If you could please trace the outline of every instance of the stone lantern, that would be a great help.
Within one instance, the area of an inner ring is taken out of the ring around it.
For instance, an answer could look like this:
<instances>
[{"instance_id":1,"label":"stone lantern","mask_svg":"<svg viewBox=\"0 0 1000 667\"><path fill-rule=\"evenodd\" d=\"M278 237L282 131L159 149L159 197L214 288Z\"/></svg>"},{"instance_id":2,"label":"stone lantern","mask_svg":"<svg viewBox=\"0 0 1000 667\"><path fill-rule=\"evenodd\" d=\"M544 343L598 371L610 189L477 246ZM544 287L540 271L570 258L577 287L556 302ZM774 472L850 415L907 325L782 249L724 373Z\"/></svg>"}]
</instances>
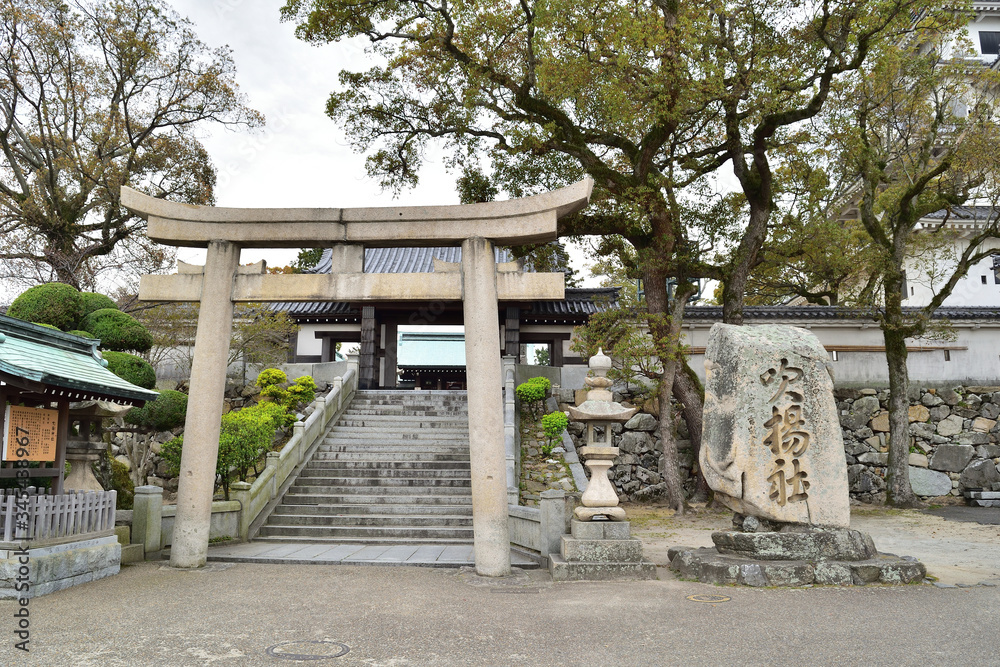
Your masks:
<instances>
[{"instance_id":1,"label":"stone lantern","mask_svg":"<svg viewBox=\"0 0 1000 667\"><path fill-rule=\"evenodd\" d=\"M583 505L573 511L578 520L589 521L602 516L614 521L625 521L625 511L618 506L619 498L608 477L608 472L620 450L612 445L612 424L626 422L637 412L637 408L627 408L612 400L613 396L608 388L614 383L606 376L611 367L611 359L600 350L590 360L589 365L594 375L584 380L590 388L587 400L577 407L570 407L569 411L573 419L584 422L587 428L587 444L579 450L592 474L589 483L581 498Z\"/></svg>"},{"instance_id":2,"label":"stone lantern","mask_svg":"<svg viewBox=\"0 0 1000 667\"><path fill-rule=\"evenodd\" d=\"M104 491L102 487L92 471L91 465L103 456L107 446L103 439L102 419L117 417L129 410L131 406L124 406L101 400L88 400L88 401L69 403L69 424L76 427L77 433L70 433L67 443L66 461L70 463L71 469L64 482L64 487L77 491Z\"/></svg>"}]
</instances>

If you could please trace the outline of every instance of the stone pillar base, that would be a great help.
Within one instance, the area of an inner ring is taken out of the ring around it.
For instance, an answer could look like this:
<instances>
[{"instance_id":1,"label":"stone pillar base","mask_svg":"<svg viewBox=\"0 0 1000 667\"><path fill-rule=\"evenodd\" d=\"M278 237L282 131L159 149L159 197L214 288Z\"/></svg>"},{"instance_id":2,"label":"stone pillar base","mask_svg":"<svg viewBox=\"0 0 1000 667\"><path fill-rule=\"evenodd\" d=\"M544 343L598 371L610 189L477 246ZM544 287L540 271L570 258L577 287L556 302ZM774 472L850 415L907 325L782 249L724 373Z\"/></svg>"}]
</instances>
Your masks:
<instances>
[{"instance_id":1,"label":"stone pillar base","mask_svg":"<svg viewBox=\"0 0 1000 667\"><path fill-rule=\"evenodd\" d=\"M630 524L626 521L588 521L572 520L571 535L562 537L561 554L549 554L549 569L554 581L637 579L656 579L656 565L643 560L642 545L641 541L630 536Z\"/></svg>"}]
</instances>

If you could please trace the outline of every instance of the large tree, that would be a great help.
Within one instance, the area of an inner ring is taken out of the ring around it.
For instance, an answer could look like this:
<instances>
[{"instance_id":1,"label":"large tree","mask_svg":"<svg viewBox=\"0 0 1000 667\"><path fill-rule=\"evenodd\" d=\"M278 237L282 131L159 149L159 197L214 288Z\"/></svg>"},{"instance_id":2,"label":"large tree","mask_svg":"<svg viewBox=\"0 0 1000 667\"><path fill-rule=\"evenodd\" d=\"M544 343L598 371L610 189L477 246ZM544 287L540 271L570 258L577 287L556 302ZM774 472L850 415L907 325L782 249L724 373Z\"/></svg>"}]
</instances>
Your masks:
<instances>
[{"instance_id":1,"label":"large tree","mask_svg":"<svg viewBox=\"0 0 1000 667\"><path fill-rule=\"evenodd\" d=\"M972 266L997 251L987 240L1000 237L1000 212L996 209L1000 170L995 157L1000 151L1000 127L995 92L1000 82L997 71L978 61L975 51L952 32L964 26L965 16L949 14L928 17L928 30L915 42L887 45L852 84L843 88L831 119L836 162L855 183L845 195L856 201L856 217L871 243L866 262L859 263L859 305L871 308L884 334L890 389L890 437L886 500L899 507L917 504L908 477L909 445L907 339L925 336L934 327L933 316ZM930 298L920 306L904 309L907 268L912 281L918 271L932 280ZM978 218L962 220L963 231L953 231L948 227L956 209L978 200ZM944 215L928 229L924 222L936 211Z\"/></svg>"},{"instance_id":2,"label":"large tree","mask_svg":"<svg viewBox=\"0 0 1000 667\"><path fill-rule=\"evenodd\" d=\"M145 238L143 221L119 205L119 189L125 184L154 196L196 204L212 204L216 172L194 131L209 123L255 127L263 118L246 106L236 87L233 62L226 49L210 50L196 38L191 25L159 0L0 0L0 147L4 158L0 164L0 263L5 278L30 282L54 280L92 289L97 276L108 269L141 272L156 268L171 258L166 250Z\"/></svg>"},{"instance_id":3,"label":"large tree","mask_svg":"<svg viewBox=\"0 0 1000 667\"><path fill-rule=\"evenodd\" d=\"M495 178L512 197L555 187L589 174L595 181L594 204L583 214L562 223L561 235L605 235L602 253L619 252L633 276L644 278L648 325L660 362L659 396L668 504L683 508L669 397L682 361L677 352L685 294L670 302L666 286L667 278L714 277L726 282L727 319L741 321L743 284L763 244L772 207L771 159L797 137L785 131L819 112L835 79L862 63L873 41L883 36L902 14L919 5L917 0L816 2L805 6L797 0L738 0L730 2L523 0L514 3L474 2L287 0L282 16L298 23L297 36L316 43L366 36L378 65L364 72L340 72L341 91L330 96L326 112L343 125L356 148L370 150L369 171L391 189L415 184L427 145L440 139L450 147L456 165L488 152ZM710 265L697 251L701 231L687 223L685 193L731 162L746 198L749 222L731 242L734 249L721 265ZM701 403L693 389L684 402Z\"/></svg>"}]
</instances>

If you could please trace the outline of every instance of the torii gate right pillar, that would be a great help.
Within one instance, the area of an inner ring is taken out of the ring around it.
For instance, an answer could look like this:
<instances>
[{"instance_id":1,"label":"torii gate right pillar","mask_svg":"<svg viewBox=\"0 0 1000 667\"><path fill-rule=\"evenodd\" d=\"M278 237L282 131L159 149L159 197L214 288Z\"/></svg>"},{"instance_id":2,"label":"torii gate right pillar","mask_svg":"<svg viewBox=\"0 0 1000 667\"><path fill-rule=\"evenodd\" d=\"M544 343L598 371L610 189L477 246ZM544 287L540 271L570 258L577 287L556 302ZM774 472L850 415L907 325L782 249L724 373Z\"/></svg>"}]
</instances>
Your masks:
<instances>
[{"instance_id":1,"label":"torii gate right pillar","mask_svg":"<svg viewBox=\"0 0 1000 667\"><path fill-rule=\"evenodd\" d=\"M505 576L510 574L510 549L508 529L508 509L501 370L496 267L493 244L482 237L463 240L461 266L468 394L468 409L470 417L469 425L475 561L477 573L484 576Z\"/></svg>"}]
</instances>

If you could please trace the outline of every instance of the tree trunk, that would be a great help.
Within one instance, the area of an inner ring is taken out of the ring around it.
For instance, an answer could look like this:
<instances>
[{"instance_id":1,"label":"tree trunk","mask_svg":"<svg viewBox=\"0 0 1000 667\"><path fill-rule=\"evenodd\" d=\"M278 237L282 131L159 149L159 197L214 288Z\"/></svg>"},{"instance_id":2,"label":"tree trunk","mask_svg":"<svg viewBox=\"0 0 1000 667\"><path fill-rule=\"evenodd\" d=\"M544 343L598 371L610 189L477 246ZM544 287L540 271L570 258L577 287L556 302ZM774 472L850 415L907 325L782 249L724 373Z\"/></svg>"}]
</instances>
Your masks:
<instances>
[{"instance_id":1,"label":"tree trunk","mask_svg":"<svg viewBox=\"0 0 1000 667\"><path fill-rule=\"evenodd\" d=\"M659 270L652 269L646 271L645 279L647 308L649 315L649 327L661 364L661 371L657 391L658 404L660 416L658 432L660 436L664 463L662 472L668 506L680 514L684 512L684 494L680 476L677 450L675 418L671 401L672 390L677 372L676 347L669 341L676 341L680 325L667 316L669 309L666 285L667 274Z\"/></svg>"},{"instance_id":2,"label":"tree trunk","mask_svg":"<svg viewBox=\"0 0 1000 667\"><path fill-rule=\"evenodd\" d=\"M908 385L907 352L904 334L900 331L897 320L896 326L889 322L883 322L883 333L887 357L890 390L889 397L889 456L887 468L887 503L897 507L918 507L922 506L912 490L909 479L908 464L910 441L908 412L909 404L907 395Z\"/></svg>"},{"instance_id":3,"label":"tree trunk","mask_svg":"<svg viewBox=\"0 0 1000 667\"><path fill-rule=\"evenodd\" d=\"M693 460L692 472L695 476L696 486L694 495L692 499L700 502L708 500L710 490L699 466L699 459L703 428L703 390L697 377L686 361L682 368L678 369L674 377L673 394L681 405L685 421L688 429Z\"/></svg>"}]
</instances>

